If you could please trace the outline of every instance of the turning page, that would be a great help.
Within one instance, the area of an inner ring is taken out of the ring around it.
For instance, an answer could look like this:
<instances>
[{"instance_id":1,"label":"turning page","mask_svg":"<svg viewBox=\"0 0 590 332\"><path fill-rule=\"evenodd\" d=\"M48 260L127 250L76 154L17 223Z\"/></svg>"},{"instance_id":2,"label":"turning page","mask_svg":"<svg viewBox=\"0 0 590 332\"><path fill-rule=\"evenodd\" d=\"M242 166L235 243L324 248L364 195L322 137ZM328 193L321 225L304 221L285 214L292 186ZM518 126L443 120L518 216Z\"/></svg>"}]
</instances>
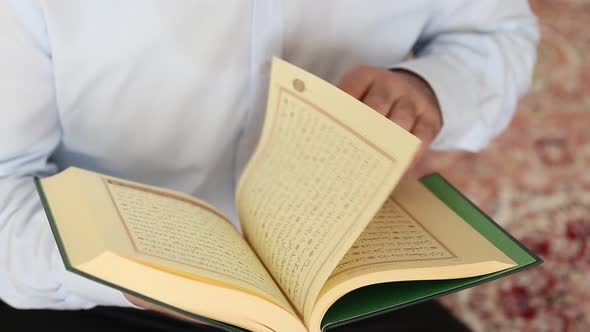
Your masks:
<instances>
[{"instance_id":1,"label":"turning page","mask_svg":"<svg viewBox=\"0 0 590 332\"><path fill-rule=\"evenodd\" d=\"M304 71L281 60L274 58L267 110L262 136L257 149L240 180L237 196L238 213L246 238L305 321L309 316L320 290L334 269L385 201L413 158L420 143L418 139L397 125L339 89Z\"/></svg>"}]
</instances>

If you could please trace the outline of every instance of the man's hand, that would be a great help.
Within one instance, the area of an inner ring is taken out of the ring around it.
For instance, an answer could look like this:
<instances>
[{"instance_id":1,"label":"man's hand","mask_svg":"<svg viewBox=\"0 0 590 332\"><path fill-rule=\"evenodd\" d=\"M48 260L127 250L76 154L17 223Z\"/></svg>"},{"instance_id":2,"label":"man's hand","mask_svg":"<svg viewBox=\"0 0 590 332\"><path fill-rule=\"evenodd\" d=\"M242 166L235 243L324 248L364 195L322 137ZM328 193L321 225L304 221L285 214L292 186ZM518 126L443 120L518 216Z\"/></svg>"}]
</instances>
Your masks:
<instances>
[{"instance_id":1,"label":"man's hand","mask_svg":"<svg viewBox=\"0 0 590 332\"><path fill-rule=\"evenodd\" d=\"M128 301L137 306L149 310L156 311L160 313L180 319L199 324L203 324L208 325L207 323L203 322L181 314L174 311L170 309L163 307L157 305L147 301L128 294L124 294Z\"/></svg>"},{"instance_id":2,"label":"man's hand","mask_svg":"<svg viewBox=\"0 0 590 332\"><path fill-rule=\"evenodd\" d=\"M418 156L422 155L440 131L442 126L442 118L437 99L429 84L415 74L402 70L396 70L392 71L387 69L369 66L361 66L355 68L347 74L337 86L410 132L422 140L422 145Z\"/></svg>"}]
</instances>

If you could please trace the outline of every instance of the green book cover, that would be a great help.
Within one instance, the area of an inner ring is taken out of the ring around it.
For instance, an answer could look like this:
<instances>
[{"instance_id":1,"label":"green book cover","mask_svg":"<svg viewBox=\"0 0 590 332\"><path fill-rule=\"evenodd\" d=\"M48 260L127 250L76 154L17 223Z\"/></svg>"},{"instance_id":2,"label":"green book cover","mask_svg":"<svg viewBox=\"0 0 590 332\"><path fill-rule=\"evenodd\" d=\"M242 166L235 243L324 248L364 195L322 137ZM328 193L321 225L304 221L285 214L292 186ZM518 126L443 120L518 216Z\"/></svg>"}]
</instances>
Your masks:
<instances>
[{"instance_id":1,"label":"green book cover","mask_svg":"<svg viewBox=\"0 0 590 332\"><path fill-rule=\"evenodd\" d=\"M542 260L521 244L472 203L450 184L440 174L432 174L421 179L422 183L433 193L456 213L515 262L518 266L498 272L486 275L468 278L431 281L392 282L368 286L355 290L338 300L328 311L324 317L321 325L322 331L328 330L356 321L365 319L431 299L455 292L514 273L526 268L542 263ZM130 294L147 300L228 331L245 331L244 329L178 309L161 302L97 278L75 269L70 263L40 181L36 177L35 182L61 255L67 269L72 272Z\"/></svg>"}]
</instances>

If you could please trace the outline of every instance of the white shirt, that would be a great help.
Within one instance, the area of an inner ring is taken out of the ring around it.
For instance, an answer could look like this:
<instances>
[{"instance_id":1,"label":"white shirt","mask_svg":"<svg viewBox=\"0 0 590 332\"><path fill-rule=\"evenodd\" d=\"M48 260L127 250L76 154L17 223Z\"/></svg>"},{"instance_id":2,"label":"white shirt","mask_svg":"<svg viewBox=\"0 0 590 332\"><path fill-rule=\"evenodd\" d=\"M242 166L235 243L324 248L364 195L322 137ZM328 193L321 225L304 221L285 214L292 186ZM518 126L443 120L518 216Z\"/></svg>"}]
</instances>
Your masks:
<instances>
[{"instance_id":1,"label":"white shirt","mask_svg":"<svg viewBox=\"0 0 590 332\"><path fill-rule=\"evenodd\" d=\"M507 126L519 96L528 89L538 37L537 24L525 1L477 0L414 1L272 0L261 1L119 0L71 1L65 0L0 0L0 299L17 308L89 308L98 304L130 306L121 293L65 271L31 177L48 175L72 165L185 192L212 203L236 222L233 200L236 181L257 140L265 105L270 59L276 55L335 84L349 70L360 64L411 70L426 79L433 88L441 106L444 125L432 148L478 150ZM417 55L415 60L407 60L411 51Z\"/></svg>"}]
</instances>

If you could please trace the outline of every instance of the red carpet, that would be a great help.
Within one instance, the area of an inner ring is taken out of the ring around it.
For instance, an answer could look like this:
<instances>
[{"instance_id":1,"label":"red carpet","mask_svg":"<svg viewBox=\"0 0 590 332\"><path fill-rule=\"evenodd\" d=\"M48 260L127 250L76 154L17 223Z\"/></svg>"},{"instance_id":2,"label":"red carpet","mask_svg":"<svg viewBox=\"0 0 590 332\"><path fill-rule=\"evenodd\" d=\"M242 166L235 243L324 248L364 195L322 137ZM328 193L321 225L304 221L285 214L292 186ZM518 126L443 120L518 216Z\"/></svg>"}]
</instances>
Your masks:
<instances>
[{"instance_id":1,"label":"red carpet","mask_svg":"<svg viewBox=\"0 0 590 332\"><path fill-rule=\"evenodd\" d=\"M539 267L444 298L443 302L477 331L590 331L590 60L590 0L545 1L537 0L530 3L540 19L542 36L532 91L521 102L511 126L490 146L478 154L455 152L434 153L420 165L423 173L433 170L441 173L515 236L544 259L545 263Z\"/></svg>"}]
</instances>

